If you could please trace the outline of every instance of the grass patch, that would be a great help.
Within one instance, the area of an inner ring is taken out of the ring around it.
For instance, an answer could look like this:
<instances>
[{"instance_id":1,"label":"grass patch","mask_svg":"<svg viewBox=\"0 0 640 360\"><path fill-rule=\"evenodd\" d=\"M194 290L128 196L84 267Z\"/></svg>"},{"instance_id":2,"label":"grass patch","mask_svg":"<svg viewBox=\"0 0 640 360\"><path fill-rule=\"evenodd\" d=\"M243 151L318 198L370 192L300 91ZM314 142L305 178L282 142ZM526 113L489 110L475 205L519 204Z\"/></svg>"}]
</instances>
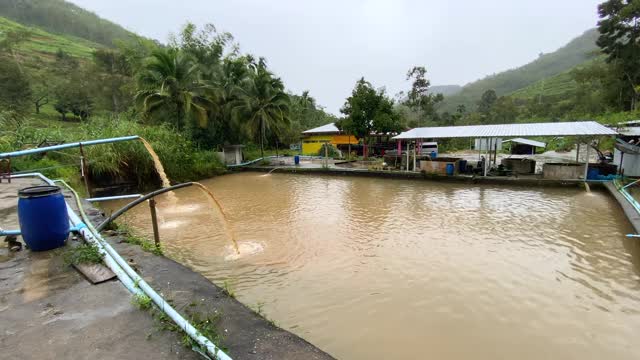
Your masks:
<instances>
[{"instance_id":1,"label":"grass patch","mask_svg":"<svg viewBox=\"0 0 640 360\"><path fill-rule=\"evenodd\" d=\"M163 252L161 244L156 245L153 241L151 241L141 236L135 234L130 227L124 224L118 224L118 229L121 233L123 237L123 242L130 244L137 245L144 251L152 253L158 256L162 256Z\"/></svg>"},{"instance_id":2,"label":"grass patch","mask_svg":"<svg viewBox=\"0 0 640 360\"><path fill-rule=\"evenodd\" d=\"M272 325L276 327L278 327L276 321L267 317L263 310L264 308L265 302L258 302L254 307L250 307L254 312L256 314L261 317Z\"/></svg>"},{"instance_id":3,"label":"grass patch","mask_svg":"<svg viewBox=\"0 0 640 360\"><path fill-rule=\"evenodd\" d=\"M216 327L219 322L221 317L219 313L211 313L203 314L196 312L186 311L186 318L197 331L197 334L206 337L222 350L224 351L228 350L222 345L223 337L218 332ZM152 304L149 308L156 323L156 329L160 331L167 331L181 333L181 342L184 347L191 349L195 349L199 352L206 354L206 349L202 349L199 344L192 339L184 330L174 323L172 319L157 307ZM151 336L148 333L148 338Z\"/></svg>"},{"instance_id":4,"label":"grass patch","mask_svg":"<svg viewBox=\"0 0 640 360\"><path fill-rule=\"evenodd\" d=\"M132 304L141 310L149 310L152 308L153 304L152 299L148 296L144 294L136 294L132 299Z\"/></svg>"},{"instance_id":5,"label":"grass patch","mask_svg":"<svg viewBox=\"0 0 640 360\"><path fill-rule=\"evenodd\" d=\"M236 298L236 295L234 291L230 282L225 280L223 284L223 288L222 289L224 293L230 297L235 298Z\"/></svg>"},{"instance_id":6,"label":"grass patch","mask_svg":"<svg viewBox=\"0 0 640 360\"><path fill-rule=\"evenodd\" d=\"M103 254L101 254L96 245L84 243L78 246L71 247L65 252L64 256L64 260L65 264L70 265L74 265L90 263L96 264L102 262L103 258Z\"/></svg>"}]
</instances>

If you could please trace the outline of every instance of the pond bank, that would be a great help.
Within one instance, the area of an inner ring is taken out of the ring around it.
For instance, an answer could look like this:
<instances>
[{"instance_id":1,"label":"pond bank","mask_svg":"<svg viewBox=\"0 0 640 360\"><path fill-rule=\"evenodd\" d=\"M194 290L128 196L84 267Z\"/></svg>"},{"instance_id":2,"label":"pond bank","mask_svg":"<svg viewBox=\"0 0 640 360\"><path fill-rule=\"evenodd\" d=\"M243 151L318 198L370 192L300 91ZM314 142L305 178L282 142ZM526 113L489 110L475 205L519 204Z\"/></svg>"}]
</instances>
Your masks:
<instances>
[{"instance_id":1,"label":"pond bank","mask_svg":"<svg viewBox=\"0 0 640 360\"><path fill-rule=\"evenodd\" d=\"M200 359L199 354L183 347L181 333L160 330L165 327L146 312L133 305L131 294L116 280L92 286L72 268L63 264L62 250L34 253L24 250L11 254L5 245L0 250L0 344L9 358L78 358L137 359L142 353L145 357L161 359ZM142 251L139 246L124 243L120 235L105 237L117 251L132 264L147 282L187 318L215 318L215 332L222 338L221 345L233 359L331 359L332 357L300 338L276 326L233 298L201 275L167 258ZM0 183L0 213L2 227L13 229L18 227L16 208L18 188L40 184L38 180L15 179L11 184ZM95 224L104 218L99 211L85 203L85 208ZM68 198L68 203L74 208L72 199Z\"/></svg>"},{"instance_id":2,"label":"pond bank","mask_svg":"<svg viewBox=\"0 0 640 360\"><path fill-rule=\"evenodd\" d=\"M577 179L567 179L563 180L549 179L544 179L534 176L528 176L524 175L516 177L512 176L489 176L459 175L448 176L432 174L422 172L379 170L357 169L330 167L304 167L282 166L246 166L235 171L276 172L309 175L319 175L352 176L386 178L395 179L413 179L474 184L483 184L516 186L565 187L580 187L584 186L584 181ZM603 183L600 181L587 181L591 187L600 187Z\"/></svg>"}]
</instances>

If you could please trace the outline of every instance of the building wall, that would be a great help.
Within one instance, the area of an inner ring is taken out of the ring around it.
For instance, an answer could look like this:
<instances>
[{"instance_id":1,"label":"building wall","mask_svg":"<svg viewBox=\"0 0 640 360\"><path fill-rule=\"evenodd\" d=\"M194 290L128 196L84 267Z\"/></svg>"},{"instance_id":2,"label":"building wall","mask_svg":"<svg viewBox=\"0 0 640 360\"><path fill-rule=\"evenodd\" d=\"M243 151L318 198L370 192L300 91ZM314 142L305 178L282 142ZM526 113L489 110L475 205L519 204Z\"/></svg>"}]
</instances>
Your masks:
<instances>
[{"instance_id":1,"label":"building wall","mask_svg":"<svg viewBox=\"0 0 640 360\"><path fill-rule=\"evenodd\" d=\"M640 177L640 155L628 153L624 153L623 160L622 169L624 169L624 175L629 176L636 177ZM620 166L620 160L621 154L620 150L616 149L614 151L614 157L613 164Z\"/></svg>"},{"instance_id":2,"label":"building wall","mask_svg":"<svg viewBox=\"0 0 640 360\"><path fill-rule=\"evenodd\" d=\"M324 143L329 143L333 145L349 144L349 140L353 144L358 144L358 140L355 136L351 136L350 140L348 135L334 134L336 135L313 135L304 137L302 141L302 155L318 155Z\"/></svg>"}]
</instances>

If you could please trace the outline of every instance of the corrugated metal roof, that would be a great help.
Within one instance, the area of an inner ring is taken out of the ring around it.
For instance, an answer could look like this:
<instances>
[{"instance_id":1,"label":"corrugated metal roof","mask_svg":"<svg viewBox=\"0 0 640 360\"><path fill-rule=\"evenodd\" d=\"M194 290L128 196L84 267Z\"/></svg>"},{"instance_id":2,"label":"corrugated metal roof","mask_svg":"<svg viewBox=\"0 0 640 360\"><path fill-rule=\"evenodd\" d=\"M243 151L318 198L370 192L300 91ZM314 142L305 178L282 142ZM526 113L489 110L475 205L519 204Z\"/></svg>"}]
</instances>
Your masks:
<instances>
[{"instance_id":1,"label":"corrugated metal roof","mask_svg":"<svg viewBox=\"0 0 640 360\"><path fill-rule=\"evenodd\" d=\"M594 121L585 121L581 122L532 123L520 124L481 125L465 126L433 127L415 128L400 134L392 139L412 139L445 138L484 138L501 137L524 136L593 136L616 135L617 132Z\"/></svg>"},{"instance_id":2,"label":"corrugated metal roof","mask_svg":"<svg viewBox=\"0 0 640 360\"><path fill-rule=\"evenodd\" d=\"M635 126L633 127L622 127L617 129L618 133L624 136L640 136L640 126Z\"/></svg>"},{"instance_id":3,"label":"corrugated metal roof","mask_svg":"<svg viewBox=\"0 0 640 360\"><path fill-rule=\"evenodd\" d=\"M514 138L507 140L503 141L503 143L509 142L513 142L532 146L544 148L546 147L546 143L527 139L521 138Z\"/></svg>"},{"instance_id":4,"label":"corrugated metal roof","mask_svg":"<svg viewBox=\"0 0 640 360\"><path fill-rule=\"evenodd\" d=\"M616 125L622 126L627 125L636 125L640 124L640 120L630 120L632 121L628 121L617 123Z\"/></svg>"},{"instance_id":5,"label":"corrugated metal roof","mask_svg":"<svg viewBox=\"0 0 640 360\"><path fill-rule=\"evenodd\" d=\"M340 131L335 125L335 123L331 123L322 126L307 130L303 132L303 134L324 133L339 133Z\"/></svg>"}]
</instances>

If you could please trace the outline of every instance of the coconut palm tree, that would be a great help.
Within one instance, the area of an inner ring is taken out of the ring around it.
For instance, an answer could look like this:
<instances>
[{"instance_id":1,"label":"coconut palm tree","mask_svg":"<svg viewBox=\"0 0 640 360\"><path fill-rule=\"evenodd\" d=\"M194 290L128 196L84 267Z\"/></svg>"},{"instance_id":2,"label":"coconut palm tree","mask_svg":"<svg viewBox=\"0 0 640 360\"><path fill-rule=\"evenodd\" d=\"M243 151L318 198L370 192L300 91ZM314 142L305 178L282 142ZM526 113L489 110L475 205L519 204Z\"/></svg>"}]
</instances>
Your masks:
<instances>
[{"instance_id":1,"label":"coconut palm tree","mask_svg":"<svg viewBox=\"0 0 640 360\"><path fill-rule=\"evenodd\" d=\"M246 128L251 135L260 137L261 157L264 157L264 141L267 130L272 130L277 134L282 127L289 125L290 119L290 98L284 91L284 86L282 82L279 78L275 78L272 73L267 70L264 59L260 59L258 63L251 62L249 68L251 72L251 76L245 80L241 87L237 88L238 94L237 99L233 105L233 111L235 116Z\"/></svg>"},{"instance_id":2,"label":"coconut palm tree","mask_svg":"<svg viewBox=\"0 0 640 360\"><path fill-rule=\"evenodd\" d=\"M189 124L190 120L196 120L200 126L206 126L208 119L208 112L216 109L216 105L212 98L215 94L215 88L199 78L199 68L186 53L174 48L154 50L147 60L137 80L138 84L138 90L136 94L136 101L146 115L156 119L173 118L174 125L180 129Z\"/></svg>"}]
</instances>

